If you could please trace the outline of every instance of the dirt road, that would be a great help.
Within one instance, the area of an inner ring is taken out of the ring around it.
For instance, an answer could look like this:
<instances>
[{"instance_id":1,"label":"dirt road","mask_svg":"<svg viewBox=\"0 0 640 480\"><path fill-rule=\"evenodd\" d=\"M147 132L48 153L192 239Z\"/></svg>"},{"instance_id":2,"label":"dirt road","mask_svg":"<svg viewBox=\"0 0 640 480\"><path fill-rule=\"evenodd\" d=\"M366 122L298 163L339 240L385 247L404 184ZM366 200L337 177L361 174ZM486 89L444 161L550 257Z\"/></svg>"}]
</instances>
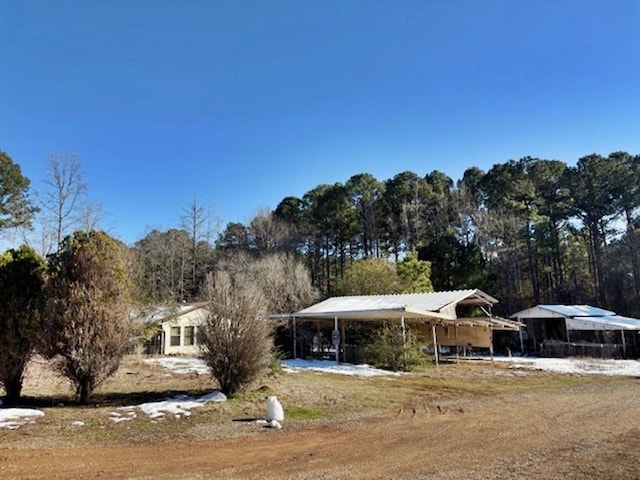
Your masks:
<instances>
[{"instance_id":1,"label":"dirt road","mask_svg":"<svg viewBox=\"0 0 640 480\"><path fill-rule=\"evenodd\" d=\"M454 479L640 479L640 379L621 379L604 383L579 385L561 389L477 396L440 404L417 396L413 402L400 406L390 406L376 413L344 422L280 430L258 429L238 437L204 441L183 441L141 445L87 446L36 449L0 448L0 478L44 480L92 478L119 479L203 479L207 478L244 479L362 479L419 478ZM247 428L239 422L230 428Z\"/></svg>"}]
</instances>

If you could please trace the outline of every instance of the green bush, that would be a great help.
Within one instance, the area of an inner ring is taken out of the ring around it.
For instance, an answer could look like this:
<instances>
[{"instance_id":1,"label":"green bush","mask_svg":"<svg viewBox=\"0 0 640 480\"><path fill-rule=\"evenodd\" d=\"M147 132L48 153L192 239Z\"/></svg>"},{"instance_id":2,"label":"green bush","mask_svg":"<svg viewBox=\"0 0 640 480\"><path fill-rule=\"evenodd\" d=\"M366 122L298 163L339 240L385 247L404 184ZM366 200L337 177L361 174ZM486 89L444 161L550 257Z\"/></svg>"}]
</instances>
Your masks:
<instances>
[{"instance_id":1,"label":"green bush","mask_svg":"<svg viewBox=\"0 0 640 480\"><path fill-rule=\"evenodd\" d=\"M370 342L361 349L361 356L360 360L376 367L387 369L394 371L409 371L418 366L424 365L428 360L429 357L425 354L421 345L419 345L415 336L408 327L405 330L405 342L403 342L402 326L395 324L386 324L381 328L374 331L371 337Z\"/></svg>"}]
</instances>

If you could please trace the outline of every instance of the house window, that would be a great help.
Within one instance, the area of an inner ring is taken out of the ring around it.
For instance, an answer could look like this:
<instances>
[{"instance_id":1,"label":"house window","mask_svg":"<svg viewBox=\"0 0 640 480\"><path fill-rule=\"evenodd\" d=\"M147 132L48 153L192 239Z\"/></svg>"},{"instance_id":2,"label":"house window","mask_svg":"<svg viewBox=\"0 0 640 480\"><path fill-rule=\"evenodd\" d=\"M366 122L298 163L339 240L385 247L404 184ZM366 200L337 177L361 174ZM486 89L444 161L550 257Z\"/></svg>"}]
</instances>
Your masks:
<instances>
[{"instance_id":1,"label":"house window","mask_svg":"<svg viewBox=\"0 0 640 480\"><path fill-rule=\"evenodd\" d=\"M195 327L193 326L186 326L184 332L184 345L194 345L195 343Z\"/></svg>"},{"instance_id":2,"label":"house window","mask_svg":"<svg viewBox=\"0 0 640 480\"><path fill-rule=\"evenodd\" d=\"M170 334L170 345L173 346L180 346L180 327L171 327Z\"/></svg>"}]
</instances>

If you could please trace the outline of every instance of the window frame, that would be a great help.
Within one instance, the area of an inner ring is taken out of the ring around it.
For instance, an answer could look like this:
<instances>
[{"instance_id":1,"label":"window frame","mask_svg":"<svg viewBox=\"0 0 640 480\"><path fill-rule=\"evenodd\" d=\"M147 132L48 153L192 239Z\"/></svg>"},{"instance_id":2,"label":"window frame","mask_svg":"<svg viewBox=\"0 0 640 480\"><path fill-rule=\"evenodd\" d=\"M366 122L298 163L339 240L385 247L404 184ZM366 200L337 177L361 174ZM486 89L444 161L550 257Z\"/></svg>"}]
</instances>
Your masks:
<instances>
[{"instance_id":1,"label":"window frame","mask_svg":"<svg viewBox=\"0 0 640 480\"><path fill-rule=\"evenodd\" d=\"M170 346L172 347L181 346L181 339L182 335L181 334L181 330L182 330L180 326L171 326L170 329ZM177 335L174 334L177 329Z\"/></svg>"}]
</instances>

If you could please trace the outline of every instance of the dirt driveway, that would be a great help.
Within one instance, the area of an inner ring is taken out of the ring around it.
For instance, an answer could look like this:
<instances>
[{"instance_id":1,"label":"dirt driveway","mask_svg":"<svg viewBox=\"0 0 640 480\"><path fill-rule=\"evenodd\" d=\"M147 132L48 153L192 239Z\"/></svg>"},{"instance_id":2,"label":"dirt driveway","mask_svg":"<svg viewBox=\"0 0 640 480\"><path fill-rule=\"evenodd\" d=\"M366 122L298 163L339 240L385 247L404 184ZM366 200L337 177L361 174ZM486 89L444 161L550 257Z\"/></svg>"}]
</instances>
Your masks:
<instances>
[{"instance_id":1,"label":"dirt driveway","mask_svg":"<svg viewBox=\"0 0 640 480\"><path fill-rule=\"evenodd\" d=\"M203 441L196 440L127 445L81 445L72 447L44 448L11 447L3 443L0 449L0 478L42 480L93 478L118 479L202 479L206 478L243 479L359 479L422 478L445 479L640 479L640 379L619 379L552 389L529 388L522 392L473 396L441 403L425 400L418 393L404 405L393 405L338 423L331 422L299 428L285 426L283 430L253 429L249 434ZM239 423L229 428L247 428Z\"/></svg>"}]
</instances>

